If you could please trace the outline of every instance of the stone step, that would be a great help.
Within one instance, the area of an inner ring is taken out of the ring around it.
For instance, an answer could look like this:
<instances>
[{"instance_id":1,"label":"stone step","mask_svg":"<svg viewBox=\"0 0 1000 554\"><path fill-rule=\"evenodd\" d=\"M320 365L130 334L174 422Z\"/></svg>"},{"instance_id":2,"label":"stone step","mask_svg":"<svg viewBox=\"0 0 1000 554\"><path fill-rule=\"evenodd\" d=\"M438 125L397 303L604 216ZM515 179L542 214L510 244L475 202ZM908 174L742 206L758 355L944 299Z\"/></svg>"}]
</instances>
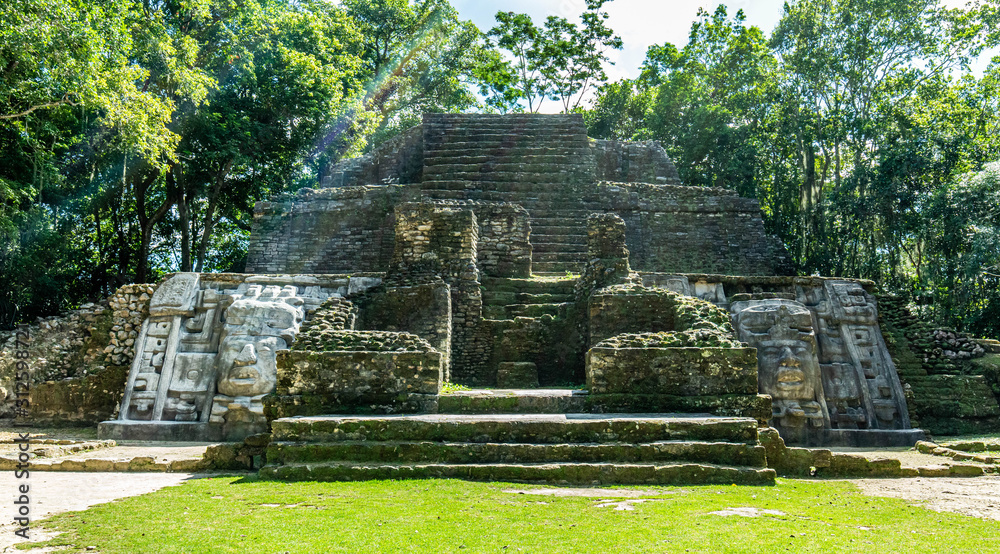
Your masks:
<instances>
[{"instance_id":1,"label":"stone step","mask_svg":"<svg viewBox=\"0 0 1000 554\"><path fill-rule=\"evenodd\" d=\"M541 304L562 303L571 301L575 298L572 293L557 294L547 293L518 293L515 297L518 304Z\"/></svg>"},{"instance_id":2,"label":"stone step","mask_svg":"<svg viewBox=\"0 0 1000 554\"><path fill-rule=\"evenodd\" d=\"M485 290L482 297L484 306L496 306L505 307L515 305L538 305L561 304L570 302L574 300L574 296L572 292L568 293L524 293L504 291L493 291ZM509 319L507 318L491 318L494 319Z\"/></svg>"},{"instance_id":3,"label":"stone step","mask_svg":"<svg viewBox=\"0 0 1000 554\"><path fill-rule=\"evenodd\" d=\"M575 206L581 206L580 197L589 188L593 187L593 183L513 183L490 183L490 188L486 189L491 195L493 200L500 202L512 202L527 199L534 201L550 199L562 199L568 201L573 201ZM434 183L442 186L442 188L447 188L452 181L445 179L434 179Z\"/></svg>"},{"instance_id":4,"label":"stone step","mask_svg":"<svg viewBox=\"0 0 1000 554\"><path fill-rule=\"evenodd\" d=\"M469 415L426 414L414 415L351 416L345 415L283 418L272 421L272 441L330 442L335 441L418 441L494 443L527 443L538 444L681 441L757 443L757 423L752 418L697 416L670 414L525 414Z\"/></svg>"},{"instance_id":5,"label":"stone step","mask_svg":"<svg viewBox=\"0 0 1000 554\"><path fill-rule=\"evenodd\" d=\"M550 315L554 317L565 319L569 310L574 303L568 302L561 303L526 304L488 305L484 304L484 318L491 319L512 319L519 317L539 318L545 315Z\"/></svg>"},{"instance_id":6,"label":"stone step","mask_svg":"<svg viewBox=\"0 0 1000 554\"><path fill-rule=\"evenodd\" d=\"M437 156L424 159L424 166L425 170L431 167L439 165L466 164L475 164L518 163L530 165L549 164L561 164L567 160L566 156L558 155L539 155L529 154L521 155L512 160L509 156L500 156L499 159L495 153L469 153L465 155L447 156Z\"/></svg>"},{"instance_id":7,"label":"stone step","mask_svg":"<svg viewBox=\"0 0 1000 554\"><path fill-rule=\"evenodd\" d=\"M431 138L446 137L454 135L462 136L483 133L505 133L509 135L532 135L565 134L586 139L586 127L575 123L557 122L540 122L514 121L512 122L489 122L472 125L448 123L442 124L438 123L424 124L423 133L425 138Z\"/></svg>"},{"instance_id":8,"label":"stone step","mask_svg":"<svg viewBox=\"0 0 1000 554\"><path fill-rule=\"evenodd\" d=\"M506 144L500 141L489 143L474 140L452 141L424 144L424 158L436 158L442 156L460 156L469 152L482 151L493 151L492 154L504 156L537 155L553 155L566 157L566 163L577 166L591 165L584 157L591 153L590 148L583 144L572 143L566 144L555 143L550 144L541 139L530 145L517 145L513 143Z\"/></svg>"},{"instance_id":9,"label":"stone step","mask_svg":"<svg viewBox=\"0 0 1000 554\"><path fill-rule=\"evenodd\" d=\"M281 464L325 462L329 461L350 462L473 464L524 464L568 462L585 463L617 462L622 463L687 462L720 464L737 466L766 467L764 446L723 442L663 441L639 444L622 443L546 444L393 441L383 442L338 441L325 443L287 442L272 442L267 449L267 461Z\"/></svg>"},{"instance_id":10,"label":"stone step","mask_svg":"<svg viewBox=\"0 0 1000 554\"><path fill-rule=\"evenodd\" d=\"M577 119L571 116L551 114L521 114L489 115L477 114L470 117L470 114L429 114L424 117L422 122L425 128L446 127L478 128L485 127L518 126L542 126L546 128L557 127L571 127L586 128L582 119Z\"/></svg>"},{"instance_id":11,"label":"stone step","mask_svg":"<svg viewBox=\"0 0 1000 554\"><path fill-rule=\"evenodd\" d=\"M437 170L424 172L424 183L433 182L438 175L451 180L483 182L523 182L546 183L580 182L585 176L585 172L555 169L533 172L529 171L519 172L505 172L486 170L482 171L478 170L472 171L451 170L446 166L438 166Z\"/></svg>"},{"instance_id":12,"label":"stone step","mask_svg":"<svg viewBox=\"0 0 1000 554\"><path fill-rule=\"evenodd\" d=\"M517 203L528 202L540 202L544 200L559 200L570 203L579 211L583 207L575 197L581 194L580 190L590 186L589 183L544 183L516 182L491 182L482 183L479 189L489 194L489 200L501 202L508 201ZM425 191L434 190L463 190L471 186L467 180L440 179L424 180L421 184L421 189Z\"/></svg>"},{"instance_id":13,"label":"stone step","mask_svg":"<svg viewBox=\"0 0 1000 554\"><path fill-rule=\"evenodd\" d=\"M568 227L579 230L585 234L587 229L586 224L587 218L591 212L581 211L566 211L565 215L545 217L531 217L530 220L534 231L536 225L539 229L553 226Z\"/></svg>"},{"instance_id":14,"label":"stone step","mask_svg":"<svg viewBox=\"0 0 1000 554\"><path fill-rule=\"evenodd\" d=\"M577 280L557 279L534 279L512 278L484 277L481 282L483 286L489 291L499 291L537 293L566 294L573 294Z\"/></svg>"},{"instance_id":15,"label":"stone step","mask_svg":"<svg viewBox=\"0 0 1000 554\"><path fill-rule=\"evenodd\" d=\"M499 145L531 146L544 145L548 147L570 146L576 148L590 148L587 139L574 129L570 128L556 129L520 129L514 130L498 128L489 128L485 129L468 129L458 130L436 129L426 129L424 135L424 145L432 147L455 143L479 143L486 147L494 144Z\"/></svg>"},{"instance_id":16,"label":"stone step","mask_svg":"<svg viewBox=\"0 0 1000 554\"><path fill-rule=\"evenodd\" d=\"M579 241L583 237L561 236L551 236L551 240L558 240L558 242L542 242L538 240L546 235L534 235L532 238L532 249L534 253L545 252L555 252L582 253L587 251L587 246L585 241Z\"/></svg>"},{"instance_id":17,"label":"stone step","mask_svg":"<svg viewBox=\"0 0 1000 554\"><path fill-rule=\"evenodd\" d=\"M580 168L568 167L557 163L529 162L521 159L510 161L499 161L495 159L490 161L479 163L461 160L451 163L442 163L437 159L433 165L425 165L423 172L425 181L430 176L441 174L446 175L464 173L487 173L500 175L504 174L531 173L544 174L548 173L557 174L561 172L581 172ZM452 179L461 179L457 176Z\"/></svg>"},{"instance_id":18,"label":"stone step","mask_svg":"<svg viewBox=\"0 0 1000 554\"><path fill-rule=\"evenodd\" d=\"M402 479L453 478L477 481L497 481L539 483L611 485L616 484L629 485L662 485L731 484L768 486L775 484L775 470L764 468L736 467L708 464L629 464L607 463L493 464L357 464L330 462L311 464L267 465L259 472L260 478L293 481L340 481Z\"/></svg>"},{"instance_id":19,"label":"stone step","mask_svg":"<svg viewBox=\"0 0 1000 554\"><path fill-rule=\"evenodd\" d=\"M541 236L564 236L578 238L586 244L586 224L583 222L577 225L550 225L548 220L536 220L532 225L532 237Z\"/></svg>"},{"instance_id":20,"label":"stone step","mask_svg":"<svg viewBox=\"0 0 1000 554\"><path fill-rule=\"evenodd\" d=\"M555 262L563 261L564 262L577 262L581 264L585 262L586 255L582 252L578 253L564 252L536 252L532 254L532 264L538 263Z\"/></svg>"},{"instance_id":21,"label":"stone step","mask_svg":"<svg viewBox=\"0 0 1000 554\"><path fill-rule=\"evenodd\" d=\"M572 261L568 262L560 261L532 261L532 273L536 275L561 275L568 272L574 274L579 275L583 268L584 261Z\"/></svg>"}]
</instances>

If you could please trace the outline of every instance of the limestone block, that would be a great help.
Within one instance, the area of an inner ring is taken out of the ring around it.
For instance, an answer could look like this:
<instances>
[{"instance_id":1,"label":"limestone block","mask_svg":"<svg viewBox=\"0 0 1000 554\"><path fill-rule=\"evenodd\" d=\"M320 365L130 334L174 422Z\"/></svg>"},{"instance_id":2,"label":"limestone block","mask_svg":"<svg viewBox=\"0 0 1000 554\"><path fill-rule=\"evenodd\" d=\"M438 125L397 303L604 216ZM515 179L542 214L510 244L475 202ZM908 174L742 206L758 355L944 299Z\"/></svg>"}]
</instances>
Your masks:
<instances>
[{"instance_id":1,"label":"limestone block","mask_svg":"<svg viewBox=\"0 0 1000 554\"><path fill-rule=\"evenodd\" d=\"M198 290L199 275L195 273L177 273L166 279L156 290L150 302L150 314L158 316L181 315L191 315ZM135 310L134 304L130 309Z\"/></svg>"},{"instance_id":2,"label":"limestone block","mask_svg":"<svg viewBox=\"0 0 1000 554\"><path fill-rule=\"evenodd\" d=\"M498 364L497 375L497 387L513 389L534 388L538 387L538 372L536 364L532 362L503 362Z\"/></svg>"},{"instance_id":3,"label":"limestone block","mask_svg":"<svg viewBox=\"0 0 1000 554\"><path fill-rule=\"evenodd\" d=\"M756 349L750 348L609 348L594 347L587 354L586 371L588 388L593 394L634 393L693 396L728 395L732 394L757 395Z\"/></svg>"}]
</instances>

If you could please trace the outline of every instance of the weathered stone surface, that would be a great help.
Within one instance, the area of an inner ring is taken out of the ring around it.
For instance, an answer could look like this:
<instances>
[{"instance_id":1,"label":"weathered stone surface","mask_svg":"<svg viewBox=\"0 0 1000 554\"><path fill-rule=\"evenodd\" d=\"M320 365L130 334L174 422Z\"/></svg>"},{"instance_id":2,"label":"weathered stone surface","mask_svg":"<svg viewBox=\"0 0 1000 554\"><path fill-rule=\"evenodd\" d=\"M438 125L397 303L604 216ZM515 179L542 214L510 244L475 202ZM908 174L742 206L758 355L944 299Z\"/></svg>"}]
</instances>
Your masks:
<instances>
[{"instance_id":1,"label":"weathered stone surface","mask_svg":"<svg viewBox=\"0 0 1000 554\"><path fill-rule=\"evenodd\" d=\"M757 389L756 350L747 348L608 348L594 347L587 354L587 388L594 394L656 394L682 396L708 396L737 394L756 395Z\"/></svg>"},{"instance_id":2,"label":"weathered stone surface","mask_svg":"<svg viewBox=\"0 0 1000 554\"><path fill-rule=\"evenodd\" d=\"M760 392L771 396L773 407L773 425L791 438L810 431L807 427L824 428L831 427L816 351L817 347L811 314L805 306L795 301L776 299L736 302L732 308L740 338L757 349Z\"/></svg>"},{"instance_id":3,"label":"weathered stone surface","mask_svg":"<svg viewBox=\"0 0 1000 554\"><path fill-rule=\"evenodd\" d=\"M638 333L675 332L694 330L701 330L716 334L722 339L734 340L735 336L728 313L710 302L665 289L632 284L607 287L594 291L589 300L589 322L590 344L594 345L617 335Z\"/></svg>"},{"instance_id":4,"label":"weathered stone surface","mask_svg":"<svg viewBox=\"0 0 1000 554\"><path fill-rule=\"evenodd\" d=\"M878 326L878 314L874 299L864 288L864 283L832 279L816 281L812 286L797 285L792 300L779 291L744 295L730 306L741 339L758 348L761 392L774 396L774 416L772 423L788 441L807 444L865 443L864 434L873 431L870 444L882 444L908 437L920 438L920 432L903 432L911 428L903 388Z\"/></svg>"},{"instance_id":5,"label":"weathered stone surface","mask_svg":"<svg viewBox=\"0 0 1000 554\"><path fill-rule=\"evenodd\" d=\"M646 442L674 440L718 441L755 443L757 435L756 421L746 418L661 416L614 414L587 414L531 415L500 415L324 416L280 419L272 422L272 436L275 441L309 440L314 442L348 440L488 442L525 442L546 444L573 442Z\"/></svg>"},{"instance_id":6,"label":"weathered stone surface","mask_svg":"<svg viewBox=\"0 0 1000 554\"><path fill-rule=\"evenodd\" d=\"M501 388L533 388L538 386L538 372L536 364L532 362L502 362L498 364L497 381L497 386Z\"/></svg>"},{"instance_id":7,"label":"weathered stone surface","mask_svg":"<svg viewBox=\"0 0 1000 554\"><path fill-rule=\"evenodd\" d=\"M328 443L272 443L268 449L268 459L286 464L320 462L335 460L350 462L429 463L461 464L530 463L609 463L674 462L679 461L753 467L766 467L764 447L737 443L715 442L657 442L641 444L621 443L589 444L541 444L394 442L364 442L345 441Z\"/></svg>"},{"instance_id":8,"label":"weathered stone surface","mask_svg":"<svg viewBox=\"0 0 1000 554\"><path fill-rule=\"evenodd\" d=\"M348 294L353 277L314 276L262 276L231 274L178 274L168 277L152 296L156 306L142 326L136 345L137 353L129 374L118 424L102 426L120 438L127 438L129 422L189 422L198 424L189 428L199 436L243 436L263 431L266 425L261 398L273 390L276 378L276 351L287 348L293 340L306 313L316 310L326 298ZM144 423L136 427L137 438L158 435ZM369 287L379 284L379 280L370 280L364 284ZM174 434L179 427L172 427L166 434Z\"/></svg>"},{"instance_id":9,"label":"weathered stone surface","mask_svg":"<svg viewBox=\"0 0 1000 554\"><path fill-rule=\"evenodd\" d=\"M766 452L767 467L775 469L778 475L806 477L810 476L819 468L828 468L831 464L832 454L830 450L824 449L791 448L786 446L784 441L780 436L776 428L766 428L759 431L760 444L765 448Z\"/></svg>"},{"instance_id":10,"label":"weathered stone surface","mask_svg":"<svg viewBox=\"0 0 1000 554\"><path fill-rule=\"evenodd\" d=\"M392 252L392 206L398 203L424 199L508 202L522 205L529 213L534 254L531 262L536 271L579 271L586 261L586 250L568 246L587 233L580 213L612 212L622 216L628 227L626 239L633 256L633 266L645 270L704 272L736 274L782 274L788 271L788 257L780 243L765 233L757 202L722 189L679 186L675 169L660 147L652 143L628 144L588 140L580 116L426 114L422 124L367 156L337 165L322 181L323 189L306 191L257 204L246 270L256 272L303 272L386 271ZM481 267L487 274L495 270L488 256L483 255ZM510 271L524 271L523 257L516 257ZM513 275L497 264L497 275ZM562 245L555 251L544 245ZM615 183L598 187L603 180Z\"/></svg>"},{"instance_id":11,"label":"weathered stone surface","mask_svg":"<svg viewBox=\"0 0 1000 554\"><path fill-rule=\"evenodd\" d=\"M327 413L400 413L426 411L436 407L436 398L442 382L441 355L426 345L424 351L346 351L330 352L284 351L278 354L278 384L274 395L266 400L267 412L270 419L295 415L313 415Z\"/></svg>"},{"instance_id":12,"label":"weathered stone surface","mask_svg":"<svg viewBox=\"0 0 1000 554\"><path fill-rule=\"evenodd\" d=\"M774 470L758 468L738 468L701 464L534 464L527 465L511 464L463 464L391 465L326 463L328 464L298 464L264 467L259 474L265 479L327 481L347 481L373 479L457 478L470 480L489 481L588 484L653 484L668 485L713 484L774 485Z\"/></svg>"}]
</instances>

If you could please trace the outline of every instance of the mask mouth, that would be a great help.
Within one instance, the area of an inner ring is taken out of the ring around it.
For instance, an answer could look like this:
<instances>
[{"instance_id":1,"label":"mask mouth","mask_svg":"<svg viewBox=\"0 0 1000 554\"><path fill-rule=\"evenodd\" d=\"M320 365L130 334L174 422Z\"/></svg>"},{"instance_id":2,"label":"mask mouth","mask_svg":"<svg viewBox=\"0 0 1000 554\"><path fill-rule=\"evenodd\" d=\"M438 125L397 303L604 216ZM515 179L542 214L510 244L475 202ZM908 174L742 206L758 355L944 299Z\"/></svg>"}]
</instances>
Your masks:
<instances>
[{"instance_id":1,"label":"mask mouth","mask_svg":"<svg viewBox=\"0 0 1000 554\"><path fill-rule=\"evenodd\" d=\"M259 372L249 366L236 366L230 375L228 381L234 384L251 384L258 380L260 376Z\"/></svg>"},{"instance_id":2,"label":"mask mouth","mask_svg":"<svg viewBox=\"0 0 1000 554\"><path fill-rule=\"evenodd\" d=\"M803 371L796 367L782 366L778 368L777 377L777 382L776 384L779 389L784 389L788 390L802 388L805 384L805 375Z\"/></svg>"}]
</instances>

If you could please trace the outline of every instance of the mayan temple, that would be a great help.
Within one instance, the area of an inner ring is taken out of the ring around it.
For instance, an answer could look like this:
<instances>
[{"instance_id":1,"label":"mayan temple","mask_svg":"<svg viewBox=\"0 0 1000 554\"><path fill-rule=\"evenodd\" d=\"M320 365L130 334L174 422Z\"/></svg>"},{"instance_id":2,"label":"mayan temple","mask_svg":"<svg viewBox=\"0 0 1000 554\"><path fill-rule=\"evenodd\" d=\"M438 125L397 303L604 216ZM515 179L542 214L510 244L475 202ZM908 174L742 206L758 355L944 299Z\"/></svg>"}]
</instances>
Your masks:
<instances>
[{"instance_id":1,"label":"mayan temple","mask_svg":"<svg viewBox=\"0 0 1000 554\"><path fill-rule=\"evenodd\" d=\"M257 204L244 274L173 274L156 286L146 308L118 416L99 425L101 437L173 440L235 440L266 435L267 461L260 475L281 479L356 479L430 476L586 483L773 483L775 466L798 471L829 467L829 451L786 448L783 443L812 446L911 445L924 434L911 426L903 388L881 332L871 282L793 275L782 242L766 233L757 202L724 189L685 187L659 144L590 140L579 115L484 115L426 114L422 123L369 154L331 167L318 185Z\"/></svg>"}]
</instances>

